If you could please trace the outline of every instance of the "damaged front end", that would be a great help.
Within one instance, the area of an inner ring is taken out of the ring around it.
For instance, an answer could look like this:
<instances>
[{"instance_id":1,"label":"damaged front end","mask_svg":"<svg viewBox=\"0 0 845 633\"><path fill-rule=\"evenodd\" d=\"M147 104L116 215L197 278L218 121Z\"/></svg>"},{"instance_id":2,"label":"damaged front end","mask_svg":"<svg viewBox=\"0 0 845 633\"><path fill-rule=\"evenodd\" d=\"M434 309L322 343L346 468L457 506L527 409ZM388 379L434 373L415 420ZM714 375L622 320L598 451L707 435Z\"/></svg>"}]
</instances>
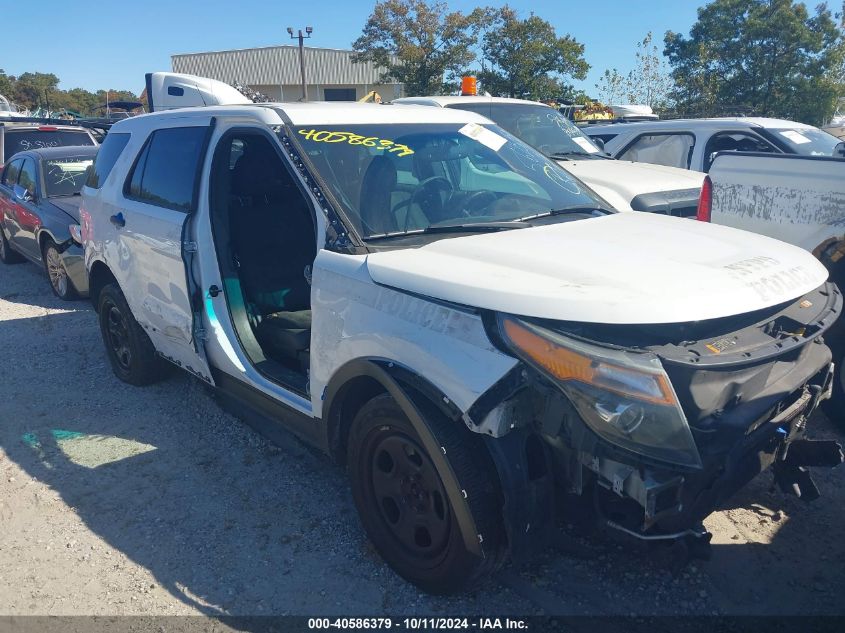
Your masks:
<instances>
[{"instance_id":1,"label":"damaged front end","mask_svg":"<svg viewBox=\"0 0 845 633\"><path fill-rule=\"evenodd\" d=\"M806 422L821 401L830 396L833 372L831 353L821 337L842 311L842 298L835 285L829 282L795 301L749 314L694 323L627 326L546 321L499 315L487 318L488 333L497 346L523 361L467 412L467 423L491 438L488 443L504 482L506 522L514 554L531 550L538 529L551 523L550 484L590 500L590 506L602 525L640 540L709 539L700 522L761 471L772 467L779 488L809 501L819 497L807 467L838 465L844 457L837 442L805 439Z\"/></svg>"}]
</instances>

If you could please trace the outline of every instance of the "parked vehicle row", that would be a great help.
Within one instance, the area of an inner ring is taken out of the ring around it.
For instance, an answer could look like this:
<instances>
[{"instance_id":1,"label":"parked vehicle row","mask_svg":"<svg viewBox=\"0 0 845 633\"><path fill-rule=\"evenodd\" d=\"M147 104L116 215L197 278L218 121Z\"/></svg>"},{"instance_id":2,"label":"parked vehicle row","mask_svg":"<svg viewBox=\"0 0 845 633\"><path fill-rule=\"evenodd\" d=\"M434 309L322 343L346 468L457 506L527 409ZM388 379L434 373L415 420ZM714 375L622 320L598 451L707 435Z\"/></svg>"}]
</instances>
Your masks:
<instances>
[{"instance_id":1,"label":"parked vehicle row","mask_svg":"<svg viewBox=\"0 0 845 633\"><path fill-rule=\"evenodd\" d=\"M715 224L620 208L576 176L577 168L538 138L538 149L471 108L329 103L252 104L204 79L159 73L147 77L151 112L113 125L85 177L79 221L89 296L96 309L107 355L116 377L135 386L159 381L173 363L214 387L268 433L290 430L346 467L361 522L379 553L400 575L429 592L445 593L467 588L510 558L521 561L548 546L561 508L575 506L598 526L632 541L671 540L701 551L710 539L701 521L760 471L771 467L780 489L811 501L819 495L806 467L832 467L843 461L839 444L804 437L813 411L831 395L834 366L825 337L842 309L842 296L817 258L799 246ZM547 112L530 105L526 119L548 123ZM17 173L11 193L22 198L20 173L7 167L3 177ZM566 137L584 150L594 146L577 134ZM625 164L594 159L621 174Z\"/></svg>"}]
</instances>

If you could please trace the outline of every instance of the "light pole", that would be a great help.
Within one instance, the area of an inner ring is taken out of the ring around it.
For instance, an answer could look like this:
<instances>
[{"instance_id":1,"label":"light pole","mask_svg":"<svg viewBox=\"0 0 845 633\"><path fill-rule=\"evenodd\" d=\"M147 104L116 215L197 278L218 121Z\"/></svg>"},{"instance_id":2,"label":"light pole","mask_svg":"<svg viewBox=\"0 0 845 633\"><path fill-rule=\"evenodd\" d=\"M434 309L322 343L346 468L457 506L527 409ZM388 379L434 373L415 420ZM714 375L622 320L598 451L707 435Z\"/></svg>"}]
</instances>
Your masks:
<instances>
[{"instance_id":1,"label":"light pole","mask_svg":"<svg viewBox=\"0 0 845 633\"><path fill-rule=\"evenodd\" d=\"M292 39L298 39L300 68L301 74L301 79L302 95L300 101L307 101L304 55L304 39L310 38L313 31L312 26L307 26L305 30L305 36L300 28L298 31L298 35L294 35L293 29L291 27L287 27L287 31L291 38Z\"/></svg>"}]
</instances>

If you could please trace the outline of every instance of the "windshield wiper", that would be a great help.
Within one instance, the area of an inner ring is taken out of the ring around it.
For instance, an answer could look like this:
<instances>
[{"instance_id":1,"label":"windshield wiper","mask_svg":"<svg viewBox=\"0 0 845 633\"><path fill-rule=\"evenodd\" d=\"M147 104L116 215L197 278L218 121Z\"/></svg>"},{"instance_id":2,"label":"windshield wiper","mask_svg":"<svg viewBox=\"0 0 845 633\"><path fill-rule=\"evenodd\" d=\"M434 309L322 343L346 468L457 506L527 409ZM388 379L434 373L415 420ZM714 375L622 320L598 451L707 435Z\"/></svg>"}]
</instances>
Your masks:
<instances>
[{"instance_id":1,"label":"windshield wiper","mask_svg":"<svg viewBox=\"0 0 845 633\"><path fill-rule=\"evenodd\" d=\"M519 218L513 221L518 223L522 223L535 219L553 216L572 214L599 212L606 214L610 212L609 209L597 206L585 205L573 205L536 214Z\"/></svg>"},{"instance_id":2,"label":"windshield wiper","mask_svg":"<svg viewBox=\"0 0 845 633\"><path fill-rule=\"evenodd\" d=\"M554 152L549 155L550 157L558 159L570 159L573 157L602 158L610 158L603 155L599 152L591 153L584 151L567 151L565 152Z\"/></svg>"},{"instance_id":3,"label":"windshield wiper","mask_svg":"<svg viewBox=\"0 0 845 633\"><path fill-rule=\"evenodd\" d=\"M486 222L459 224L439 224L431 225L423 229L417 229L406 231L402 231L364 237L365 241L370 241L417 235L421 235L443 233L459 233L492 232L525 228L529 228L531 225L521 219L511 221Z\"/></svg>"}]
</instances>

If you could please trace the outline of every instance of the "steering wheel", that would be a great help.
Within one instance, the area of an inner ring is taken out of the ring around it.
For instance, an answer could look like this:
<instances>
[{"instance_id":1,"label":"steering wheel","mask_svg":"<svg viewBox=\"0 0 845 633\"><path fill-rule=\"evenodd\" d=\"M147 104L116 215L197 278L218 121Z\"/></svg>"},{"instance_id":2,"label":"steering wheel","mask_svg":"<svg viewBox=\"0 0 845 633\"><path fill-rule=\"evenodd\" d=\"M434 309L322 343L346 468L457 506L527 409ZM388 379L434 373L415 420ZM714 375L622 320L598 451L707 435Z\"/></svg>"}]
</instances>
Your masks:
<instances>
[{"instance_id":1,"label":"steering wheel","mask_svg":"<svg viewBox=\"0 0 845 633\"><path fill-rule=\"evenodd\" d=\"M394 206L392 212L394 213L406 205L408 207L408 211L405 216L405 220L403 230L407 232L410 216L410 207L415 203L419 204L427 218L429 214L425 212L425 198L442 191L447 193L447 199L451 196L453 189L452 185L446 178L438 176L432 176L421 181L410 197ZM441 212L443 205L440 197L438 197Z\"/></svg>"},{"instance_id":2,"label":"steering wheel","mask_svg":"<svg viewBox=\"0 0 845 633\"><path fill-rule=\"evenodd\" d=\"M472 193L462 201L463 214L469 217L482 214L477 212L483 211L490 204L495 203L498 199L495 193L489 190L480 190Z\"/></svg>"}]
</instances>

